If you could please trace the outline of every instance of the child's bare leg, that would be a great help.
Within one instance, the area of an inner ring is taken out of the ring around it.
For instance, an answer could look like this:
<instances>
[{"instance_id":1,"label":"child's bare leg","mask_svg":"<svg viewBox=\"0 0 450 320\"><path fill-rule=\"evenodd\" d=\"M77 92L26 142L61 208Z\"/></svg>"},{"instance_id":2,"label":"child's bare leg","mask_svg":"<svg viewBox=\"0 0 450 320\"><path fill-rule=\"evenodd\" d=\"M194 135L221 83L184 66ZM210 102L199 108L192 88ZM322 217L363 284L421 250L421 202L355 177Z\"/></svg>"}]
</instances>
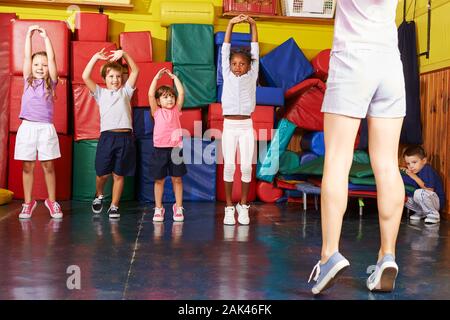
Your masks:
<instances>
[{"instance_id":1,"label":"child's bare leg","mask_svg":"<svg viewBox=\"0 0 450 320\"><path fill-rule=\"evenodd\" d=\"M157 208L161 208L163 207L162 202L164 187L165 180L164 178L162 179L155 180L154 187L155 205Z\"/></svg>"},{"instance_id":2,"label":"child's bare leg","mask_svg":"<svg viewBox=\"0 0 450 320\"><path fill-rule=\"evenodd\" d=\"M388 119L386 118L368 118L369 136L369 149L372 168L375 176L377 188L377 199L381 238L381 245L379 253L379 260L387 253L395 255L395 246L404 205L405 194L403 182L399 171L398 160L398 155L399 141L403 118Z\"/></svg>"},{"instance_id":3,"label":"child's bare leg","mask_svg":"<svg viewBox=\"0 0 450 320\"><path fill-rule=\"evenodd\" d=\"M321 200L322 242L321 262L325 263L334 252L338 251L343 217L347 207L348 197L348 175L352 163L355 138L360 124L360 119L335 114L325 113L324 118L325 150L326 148L325 160L321 191Z\"/></svg>"},{"instance_id":4,"label":"child's bare leg","mask_svg":"<svg viewBox=\"0 0 450 320\"><path fill-rule=\"evenodd\" d=\"M225 180L225 188L226 202L226 206L233 206L232 199L232 190L233 182L226 182Z\"/></svg>"},{"instance_id":5,"label":"child's bare leg","mask_svg":"<svg viewBox=\"0 0 450 320\"><path fill-rule=\"evenodd\" d=\"M47 188L48 194L48 199L53 202L57 200L55 195L56 191L56 177L54 167L54 162L51 160L48 161L41 161L41 164L44 172L44 176Z\"/></svg>"},{"instance_id":6,"label":"child's bare leg","mask_svg":"<svg viewBox=\"0 0 450 320\"><path fill-rule=\"evenodd\" d=\"M104 189L104 187L110 175L108 174L109 175L97 176L96 177L96 196L103 195Z\"/></svg>"},{"instance_id":7,"label":"child's bare leg","mask_svg":"<svg viewBox=\"0 0 450 320\"><path fill-rule=\"evenodd\" d=\"M174 195L175 193L176 205L178 207L182 207L183 205L183 191L182 178L180 177L171 177L173 187Z\"/></svg>"},{"instance_id":8,"label":"child's bare leg","mask_svg":"<svg viewBox=\"0 0 450 320\"><path fill-rule=\"evenodd\" d=\"M120 176L113 173L113 175L112 173L113 178L112 199L111 204L117 207L119 206L120 199L123 191L124 185L124 176Z\"/></svg>"},{"instance_id":9,"label":"child's bare leg","mask_svg":"<svg viewBox=\"0 0 450 320\"><path fill-rule=\"evenodd\" d=\"M34 179L34 175L35 161L23 161L23 172L22 176L23 180L24 198L24 202L26 203L30 203L32 199L32 192Z\"/></svg>"},{"instance_id":10,"label":"child's bare leg","mask_svg":"<svg viewBox=\"0 0 450 320\"><path fill-rule=\"evenodd\" d=\"M240 200L241 205L247 205L248 193L249 193L250 183L247 183L242 181L241 184L241 192L242 190L241 197L241 202Z\"/></svg>"}]
</instances>

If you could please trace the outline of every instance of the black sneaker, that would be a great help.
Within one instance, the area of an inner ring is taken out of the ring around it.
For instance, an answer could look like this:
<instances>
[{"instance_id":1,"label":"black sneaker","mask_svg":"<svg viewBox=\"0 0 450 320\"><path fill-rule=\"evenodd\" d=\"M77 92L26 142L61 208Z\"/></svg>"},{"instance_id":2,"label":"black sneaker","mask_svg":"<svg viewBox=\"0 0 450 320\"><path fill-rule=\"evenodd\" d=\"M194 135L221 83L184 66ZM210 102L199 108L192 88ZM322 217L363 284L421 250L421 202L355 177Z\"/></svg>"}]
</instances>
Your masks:
<instances>
[{"instance_id":1,"label":"black sneaker","mask_svg":"<svg viewBox=\"0 0 450 320\"><path fill-rule=\"evenodd\" d=\"M112 206L108 209L108 214L110 219L111 218L115 219L120 218L120 213L118 211L119 208L113 205L110 205Z\"/></svg>"},{"instance_id":2,"label":"black sneaker","mask_svg":"<svg viewBox=\"0 0 450 320\"><path fill-rule=\"evenodd\" d=\"M92 209L93 213L97 214L101 213L101 212L103 208L103 195L100 195L95 197L92 203Z\"/></svg>"}]
</instances>

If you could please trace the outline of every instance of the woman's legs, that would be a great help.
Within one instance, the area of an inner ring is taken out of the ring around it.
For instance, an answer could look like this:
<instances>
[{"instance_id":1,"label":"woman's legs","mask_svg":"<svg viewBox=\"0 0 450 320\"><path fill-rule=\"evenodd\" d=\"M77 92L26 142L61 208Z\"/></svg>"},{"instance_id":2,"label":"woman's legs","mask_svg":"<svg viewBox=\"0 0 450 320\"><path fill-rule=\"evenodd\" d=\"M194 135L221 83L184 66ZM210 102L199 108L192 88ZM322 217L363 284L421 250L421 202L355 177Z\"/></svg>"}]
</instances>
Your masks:
<instances>
[{"instance_id":1,"label":"woman's legs","mask_svg":"<svg viewBox=\"0 0 450 320\"><path fill-rule=\"evenodd\" d=\"M395 256L395 246L404 205L405 194L403 180L402 182L398 164L398 154L399 142L403 118L387 119L389 118L376 118L368 117L369 137L369 152L371 161L371 165L375 176L377 188L377 199L381 238L381 244L378 257L378 261L385 255L389 253Z\"/></svg>"},{"instance_id":2,"label":"woman's legs","mask_svg":"<svg viewBox=\"0 0 450 320\"><path fill-rule=\"evenodd\" d=\"M34 179L34 175L35 161L23 161L23 172L22 176L23 180L24 198L24 202L26 203L30 203L32 199L32 192Z\"/></svg>"},{"instance_id":3,"label":"woman's legs","mask_svg":"<svg viewBox=\"0 0 450 320\"><path fill-rule=\"evenodd\" d=\"M347 208L348 194L348 175L352 164L355 139L360 125L360 119L334 114L324 113L325 159L321 191L321 210L322 232L322 242L321 263L325 263L334 252L338 251L343 216Z\"/></svg>"}]
</instances>

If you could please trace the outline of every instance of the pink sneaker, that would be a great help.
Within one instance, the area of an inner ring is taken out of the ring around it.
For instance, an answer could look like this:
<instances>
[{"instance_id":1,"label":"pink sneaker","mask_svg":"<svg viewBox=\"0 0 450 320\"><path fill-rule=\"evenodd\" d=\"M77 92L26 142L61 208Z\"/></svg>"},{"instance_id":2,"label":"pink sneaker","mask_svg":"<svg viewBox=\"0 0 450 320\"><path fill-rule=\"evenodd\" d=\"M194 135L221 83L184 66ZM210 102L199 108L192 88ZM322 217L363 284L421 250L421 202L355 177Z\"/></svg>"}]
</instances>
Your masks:
<instances>
[{"instance_id":1,"label":"pink sneaker","mask_svg":"<svg viewBox=\"0 0 450 320\"><path fill-rule=\"evenodd\" d=\"M184 208L182 207L177 207L175 203L172 208L173 210L173 220L177 222L181 222L184 221L184 217L183 212Z\"/></svg>"},{"instance_id":2,"label":"pink sneaker","mask_svg":"<svg viewBox=\"0 0 450 320\"><path fill-rule=\"evenodd\" d=\"M58 219L63 217L63 213L62 213L60 205L55 201L53 202L48 199L46 199L44 203L45 203L45 205L49 211L50 214L52 218L56 218Z\"/></svg>"},{"instance_id":3,"label":"pink sneaker","mask_svg":"<svg viewBox=\"0 0 450 320\"><path fill-rule=\"evenodd\" d=\"M22 206L22 210L19 215L19 219L27 219L31 218L33 212L37 205L37 204L36 200L33 200L29 203L23 203Z\"/></svg>"},{"instance_id":4,"label":"pink sneaker","mask_svg":"<svg viewBox=\"0 0 450 320\"><path fill-rule=\"evenodd\" d=\"M164 216L165 210L162 206L162 208L155 207L154 211L153 220L155 222L163 222L164 220Z\"/></svg>"}]
</instances>

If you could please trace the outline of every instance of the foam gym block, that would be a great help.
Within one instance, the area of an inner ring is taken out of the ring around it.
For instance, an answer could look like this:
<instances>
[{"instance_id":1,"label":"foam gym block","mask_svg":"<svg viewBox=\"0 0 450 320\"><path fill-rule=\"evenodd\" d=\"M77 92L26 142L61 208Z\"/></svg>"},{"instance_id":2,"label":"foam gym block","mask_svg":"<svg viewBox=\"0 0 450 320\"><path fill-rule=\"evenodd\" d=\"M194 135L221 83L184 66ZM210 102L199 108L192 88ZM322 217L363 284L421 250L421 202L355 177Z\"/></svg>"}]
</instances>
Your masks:
<instances>
[{"instance_id":1,"label":"foam gym block","mask_svg":"<svg viewBox=\"0 0 450 320\"><path fill-rule=\"evenodd\" d=\"M183 158L187 168L187 174L183 176L183 200L188 201L214 201L216 198L215 180L216 174L216 143L196 138L183 138ZM138 200L145 202L154 202L154 181L152 175L152 161L153 143L152 139L142 139L137 141L138 159L137 167L138 169ZM165 179L163 202L168 202L173 203L175 199L172 186L171 177Z\"/></svg>"},{"instance_id":2,"label":"foam gym block","mask_svg":"<svg viewBox=\"0 0 450 320\"><path fill-rule=\"evenodd\" d=\"M97 41L104 42L108 40L108 16L104 14L100 13L86 12L77 12L75 18L75 30L74 35L76 41Z\"/></svg>"},{"instance_id":3,"label":"foam gym block","mask_svg":"<svg viewBox=\"0 0 450 320\"><path fill-rule=\"evenodd\" d=\"M76 41L71 41L71 71L72 73L71 78L73 84L85 84L82 78L82 74L87 64L95 53L100 51L103 47L108 54L112 50L117 50L116 44L109 42L98 42ZM99 59L95 65L91 73L92 80L98 84L104 83L104 81L100 74L101 66L107 62Z\"/></svg>"},{"instance_id":4,"label":"foam gym block","mask_svg":"<svg viewBox=\"0 0 450 320\"><path fill-rule=\"evenodd\" d=\"M190 137L197 137L202 138L202 108L194 108L192 109L183 109L180 117L180 121L182 129L186 130Z\"/></svg>"},{"instance_id":5,"label":"foam gym block","mask_svg":"<svg viewBox=\"0 0 450 320\"><path fill-rule=\"evenodd\" d=\"M264 106L279 106L281 107L285 105L284 93L283 89L274 87L270 87L256 86L256 104ZM217 89L217 102L221 102L221 98L223 86L218 84Z\"/></svg>"},{"instance_id":6,"label":"foam gym block","mask_svg":"<svg viewBox=\"0 0 450 320\"><path fill-rule=\"evenodd\" d=\"M260 59L260 67L269 86L282 88L286 90L301 82L313 74L314 70L311 64L304 55L293 38L290 38L268 53Z\"/></svg>"},{"instance_id":7,"label":"foam gym block","mask_svg":"<svg viewBox=\"0 0 450 320\"><path fill-rule=\"evenodd\" d=\"M165 27L174 24L192 23L201 24L207 24L214 25L214 7L212 3L204 1L199 2L195 2L171 1L164 1L160 3L160 22L161 26Z\"/></svg>"},{"instance_id":8,"label":"foam gym block","mask_svg":"<svg viewBox=\"0 0 450 320\"><path fill-rule=\"evenodd\" d=\"M216 91L215 70L215 66L211 64L212 65L174 65L174 73L177 75L184 86L185 92L185 98L183 108L188 108L208 105L216 101Z\"/></svg>"},{"instance_id":9,"label":"foam gym block","mask_svg":"<svg viewBox=\"0 0 450 320\"><path fill-rule=\"evenodd\" d=\"M326 81L328 76L329 65L331 50L329 49L325 49L318 53L311 61L314 71L314 76L322 80L322 81Z\"/></svg>"},{"instance_id":10,"label":"foam gym block","mask_svg":"<svg viewBox=\"0 0 450 320\"><path fill-rule=\"evenodd\" d=\"M72 199L80 201L93 201L96 191L96 183L95 158L98 141L96 140L84 140L73 143L73 192ZM124 189L120 201L127 201L134 200L135 188L135 176L124 177ZM107 182L104 188L104 195L107 201L111 199L112 191L112 177L110 177Z\"/></svg>"},{"instance_id":11,"label":"foam gym block","mask_svg":"<svg viewBox=\"0 0 450 320\"><path fill-rule=\"evenodd\" d=\"M170 61L175 65L214 65L214 39L213 26L204 24L173 24L168 27L166 61Z\"/></svg>"},{"instance_id":12,"label":"foam gym block","mask_svg":"<svg viewBox=\"0 0 450 320\"><path fill-rule=\"evenodd\" d=\"M321 108L326 88L325 84L319 79L308 79L298 84L285 92L286 106L286 112L285 117L290 121L294 123L299 127L307 130L322 131L323 129L323 113L321 112Z\"/></svg>"},{"instance_id":13,"label":"foam gym block","mask_svg":"<svg viewBox=\"0 0 450 320\"><path fill-rule=\"evenodd\" d=\"M258 181L256 187L256 192L258 199L266 203L271 203L275 202L283 196L283 190L274 186L272 183L269 183L265 181Z\"/></svg>"},{"instance_id":14,"label":"foam gym block","mask_svg":"<svg viewBox=\"0 0 450 320\"><path fill-rule=\"evenodd\" d=\"M132 107L149 107L148 93L149 87L153 79L160 69L165 68L172 72L173 68L172 63L168 62L142 62L137 64L140 71L136 82L135 89L131 102ZM157 88L160 86L165 85L173 87L174 84L172 79L168 75L164 74L162 78L157 82Z\"/></svg>"},{"instance_id":15,"label":"foam gym block","mask_svg":"<svg viewBox=\"0 0 450 320\"><path fill-rule=\"evenodd\" d=\"M144 108L133 108L133 131L136 139L152 139L153 137L154 121L151 115L149 106Z\"/></svg>"},{"instance_id":16,"label":"foam gym block","mask_svg":"<svg viewBox=\"0 0 450 320\"><path fill-rule=\"evenodd\" d=\"M268 182L272 182L279 169L279 158L284 152L295 130L296 125L286 119L281 119L278 123L277 129L268 148L266 155L258 162L257 171L257 178Z\"/></svg>"},{"instance_id":17,"label":"foam gym block","mask_svg":"<svg viewBox=\"0 0 450 320\"><path fill-rule=\"evenodd\" d=\"M0 100L0 188L6 188L7 184L8 145L9 134L9 104L10 82L10 62L9 60L11 40L11 20L16 18L15 13L0 13L0 28L4 31L0 33L0 61L3 61L0 64L0 97L2 97Z\"/></svg>"},{"instance_id":18,"label":"foam gym block","mask_svg":"<svg viewBox=\"0 0 450 320\"><path fill-rule=\"evenodd\" d=\"M255 137L257 141L266 141L271 140L273 135L274 121L274 108L269 107L265 106L256 106L254 111L251 116L253 123L253 127L255 131ZM221 135L223 130L223 120L224 122L222 107L221 103L213 103L209 105L208 111L207 126L210 130L208 132L208 137L212 138L221 139Z\"/></svg>"},{"instance_id":19,"label":"foam gym block","mask_svg":"<svg viewBox=\"0 0 450 320\"><path fill-rule=\"evenodd\" d=\"M135 62L152 62L152 42L151 33L148 31L138 31L136 32L124 32L120 33L119 38L120 47L132 57Z\"/></svg>"},{"instance_id":20,"label":"foam gym block","mask_svg":"<svg viewBox=\"0 0 450 320\"><path fill-rule=\"evenodd\" d=\"M301 146L302 150L311 151L316 154L320 156L324 155L325 154L325 150L324 135L323 131L318 131L320 132L311 132L304 135L303 136L301 140Z\"/></svg>"},{"instance_id":21,"label":"foam gym block","mask_svg":"<svg viewBox=\"0 0 450 320\"><path fill-rule=\"evenodd\" d=\"M29 26L34 25L38 25L46 30L47 34L51 41L55 55L56 63L59 76L66 77L69 75L69 40L70 32L65 21L49 20L22 20L16 19L11 21L11 41L10 70L12 75L22 75L24 54L25 37L27 33ZM32 52L45 51L45 44L43 38L35 32L32 38Z\"/></svg>"},{"instance_id":22,"label":"foam gym block","mask_svg":"<svg viewBox=\"0 0 450 320\"><path fill-rule=\"evenodd\" d=\"M72 174L70 169L72 166L72 137L65 135L58 135L61 157L55 160L54 161L56 180L56 200L70 200L72 183ZM14 199L23 199L24 195L23 193L22 166L22 161L14 160L14 152L15 148L16 134L10 134L9 143L9 164L8 189L14 192ZM32 195L33 199L42 200L48 198L48 194L43 170L40 161L37 160L34 171L34 176L33 191Z\"/></svg>"},{"instance_id":23,"label":"foam gym block","mask_svg":"<svg viewBox=\"0 0 450 320\"><path fill-rule=\"evenodd\" d=\"M312 152L303 152L299 157L299 164L302 165L313 160L317 159L318 157L318 155Z\"/></svg>"},{"instance_id":24,"label":"foam gym block","mask_svg":"<svg viewBox=\"0 0 450 320\"><path fill-rule=\"evenodd\" d=\"M68 112L68 99L67 95L68 85L68 80L65 78L59 78L56 86L56 90L54 100L54 107L53 122L57 133L67 134L69 129ZM17 132L18 129L22 121L19 117L21 109L21 104L24 87L24 81L22 76L11 76L10 99L10 113L9 128L10 132Z\"/></svg>"},{"instance_id":25,"label":"foam gym block","mask_svg":"<svg viewBox=\"0 0 450 320\"><path fill-rule=\"evenodd\" d=\"M85 85L77 84L72 84L73 104L74 130L74 141L85 140L99 139L100 135L100 117L99 108L89 90Z\"/></svg>"}]
</instances>

